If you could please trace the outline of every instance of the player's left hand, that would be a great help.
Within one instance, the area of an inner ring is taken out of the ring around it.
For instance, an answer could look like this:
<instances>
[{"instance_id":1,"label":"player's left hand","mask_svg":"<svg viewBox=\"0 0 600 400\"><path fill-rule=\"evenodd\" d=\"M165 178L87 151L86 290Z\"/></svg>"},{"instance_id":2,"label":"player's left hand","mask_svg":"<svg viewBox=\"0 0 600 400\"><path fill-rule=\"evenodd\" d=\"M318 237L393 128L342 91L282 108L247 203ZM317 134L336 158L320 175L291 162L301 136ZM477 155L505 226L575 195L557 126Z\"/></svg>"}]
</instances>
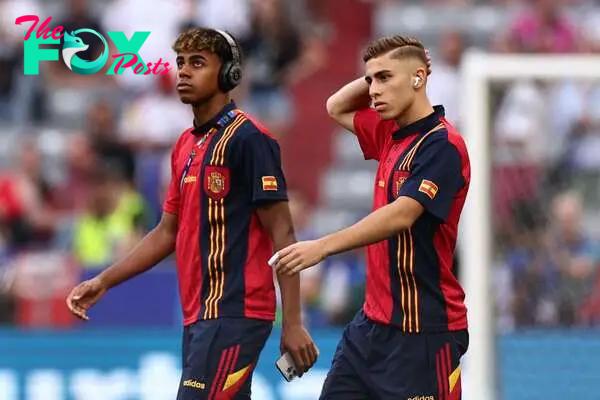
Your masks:
<instances>
[{"instance_id":1,"label":"player's left hand","mask_svg":"<svg viewBox=\"0 0 600 400\"><path fill-rule=\"evenodd\" d=\"M281 355L288 351L293 359L299 375L299 378L310 369L315 363L319 355L319 351L310 335L303 325L299 324L298 325L286 326L284 322L280 345Z\"/></svg>"},{"instance_id":2,"label":"player's left hand","mask_svg":"<svg viewBox=\"0 0 600 400\"><path fill-rule=\"evenodd\" d=\"M323 260L326 256L326 252L324 244L318 240L298 242L283 249L278 252L279 256L275 266L277 272L286 275L292 275L317 264Z\"/></svg>"}]
</instances>

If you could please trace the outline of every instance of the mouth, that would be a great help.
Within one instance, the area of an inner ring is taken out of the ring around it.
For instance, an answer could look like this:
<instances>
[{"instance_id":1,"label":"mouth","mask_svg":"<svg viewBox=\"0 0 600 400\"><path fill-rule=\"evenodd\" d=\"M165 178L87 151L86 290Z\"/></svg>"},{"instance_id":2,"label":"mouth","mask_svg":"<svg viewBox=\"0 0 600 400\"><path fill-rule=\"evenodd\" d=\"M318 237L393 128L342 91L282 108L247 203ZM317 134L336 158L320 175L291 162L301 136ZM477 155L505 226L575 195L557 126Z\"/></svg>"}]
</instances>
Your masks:
<instances>
[{"instance_id":1,"label":"mouth","mask_svg":"<svg viewBox=\"0 0 600 400\"><path fill-rule=\"evenodd\" d=\"M186 82L181 82L177 84L176 89L180 91L188 90L192 89L192 85L190 83Z\"/></svg>"},{"instance_id":2,"label":"mouth","mask_svg":"<svg viewBox=\"0 0 600 400\"><path fill-rule=\"evenodd\" d=\"M382 102L376 102L373 104L374 108L378 111L382 111L381 110L385 109L386 105L386 103Z\"/></svg>"}]
</instances>

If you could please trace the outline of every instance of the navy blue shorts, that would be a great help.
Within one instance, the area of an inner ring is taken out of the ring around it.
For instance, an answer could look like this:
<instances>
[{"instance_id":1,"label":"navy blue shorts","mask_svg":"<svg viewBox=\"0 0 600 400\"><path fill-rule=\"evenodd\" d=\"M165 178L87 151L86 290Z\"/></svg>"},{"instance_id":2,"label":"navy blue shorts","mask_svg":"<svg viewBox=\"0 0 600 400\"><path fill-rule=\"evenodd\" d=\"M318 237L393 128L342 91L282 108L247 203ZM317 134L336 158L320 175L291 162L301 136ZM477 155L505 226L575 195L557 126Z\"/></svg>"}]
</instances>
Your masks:
<instances>
[{"instance_id":1,"label":"navy blue shorts","mask_svg":"<svg viewBox=\"0 0 600 400\"><path fill-rule=\"evenodd\" d=\"M201 399L214 400L243 400L250 399L252 375L260 354L272 330L272 323L268 321L240 318L219 318L211 320L202 320L184 328L182 348L182 354L183 370L178 393L177 400L197 400Z\"/></svg>"},{"instance_id":2,"label":"navy blue shorts","mask_svg":"<svg viewBox=\"0 0 600 400\"><path fill-rule=\"evenodd\" d=\"M468 331L432 333L407 334L395 327L376 323L368 319L361 310L346 328L337 349L320 397L321 400L399 400L457 400L461 398L461 390L459 361L468 348Z\"/></svg>"}]
</instances>

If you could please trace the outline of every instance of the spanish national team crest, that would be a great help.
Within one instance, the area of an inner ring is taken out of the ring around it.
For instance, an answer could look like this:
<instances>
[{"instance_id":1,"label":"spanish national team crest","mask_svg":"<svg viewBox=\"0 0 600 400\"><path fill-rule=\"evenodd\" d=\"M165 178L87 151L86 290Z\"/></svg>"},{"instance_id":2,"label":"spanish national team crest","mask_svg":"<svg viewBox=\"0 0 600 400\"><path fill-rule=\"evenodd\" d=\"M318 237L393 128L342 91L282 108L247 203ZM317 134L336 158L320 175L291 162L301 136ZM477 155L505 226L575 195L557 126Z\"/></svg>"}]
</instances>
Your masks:
<instances>
[{"instance_id":1,"label":"spanish national team crest","mask_svg":"<svg viewBox=\"0 0 600 400\"><path fill-rule=\"evenodd\" d=\"M223 198L228 194L230 187L230 173L228 168L215 166L207 166L205 170L205 181L204 188L205 192L210 198L217 199Z\"/></svg>"},{"instance_id":2,"label":"spanish national team crest","mask_svg":"<svg viewBox=\"0 0 600 400\"><path fill-rule=\"evenodd\" d=\"M399 197L399 193L402 186L410 175L410 171L394 171L393 180L393 197L395 198Z\"/></svg>"}]
</instances>

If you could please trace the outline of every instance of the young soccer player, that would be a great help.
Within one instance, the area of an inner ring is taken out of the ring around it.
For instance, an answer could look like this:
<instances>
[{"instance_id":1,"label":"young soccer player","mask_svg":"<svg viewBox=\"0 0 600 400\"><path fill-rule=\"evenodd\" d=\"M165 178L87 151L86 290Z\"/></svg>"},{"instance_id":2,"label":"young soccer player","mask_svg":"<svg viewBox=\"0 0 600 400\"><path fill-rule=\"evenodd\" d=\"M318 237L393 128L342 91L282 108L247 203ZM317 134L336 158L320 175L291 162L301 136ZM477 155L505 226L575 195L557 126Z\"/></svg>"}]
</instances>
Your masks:
<instances>
[{"instance_id":1,"label":"young soccer player","mask_svg":"<svg viewBox=\"0 0 600 400\"><path fill-rule=\"evenodd\" d=\"M418 40L393 35L377 40L368 47L364 56L366 76L348 84L332 96L327 103L328 112L339 124L356 134L365 158L380 161L375 181L373 212L355 225L317 240L296 243L279 252L276 267L280 273L294 274L319 262L325 257L367 245L367 277L366 300L363 308L345 330L320 397L327 400L386 399L460 399L461 393L459 360L468 348L467 316L463 292L451 263L457 237L457 226L469 186L470 166L466 147L459 133L445 120L443 106L432 107L425 92L430 62L422 44Z\"/></svg>"},{"instance_id":2,"label":"young soccer player","mask_svg":"<svg viewBox=\"0 0 600 400\"><path fill-rule=\"evenodd\" d=\"M67 304L76 316L88 320L87 311L107 290L149 269L175 250L180 293L184 317L183 350L183 372L177 399L250 399L252 373L271 330L275 314L276 300L272 269L267 262L274 249L281 249L295 242L278 145L274 138L250 116L239 110L228 94L241 80L241 54L237 43L228 33L209 29L194 28L179 35L174 45L177 68L177 90L182 102L191 105L194 113L193 127L182 133L172 152L172 177L161 221L125 259L108 268L95 278L76 287L68 297ZM307 371L316 361L318 351L301 321L299 276L279 276L283 307L282 352L290 352L300 373Z\"/></svg>"}]
</instances>

